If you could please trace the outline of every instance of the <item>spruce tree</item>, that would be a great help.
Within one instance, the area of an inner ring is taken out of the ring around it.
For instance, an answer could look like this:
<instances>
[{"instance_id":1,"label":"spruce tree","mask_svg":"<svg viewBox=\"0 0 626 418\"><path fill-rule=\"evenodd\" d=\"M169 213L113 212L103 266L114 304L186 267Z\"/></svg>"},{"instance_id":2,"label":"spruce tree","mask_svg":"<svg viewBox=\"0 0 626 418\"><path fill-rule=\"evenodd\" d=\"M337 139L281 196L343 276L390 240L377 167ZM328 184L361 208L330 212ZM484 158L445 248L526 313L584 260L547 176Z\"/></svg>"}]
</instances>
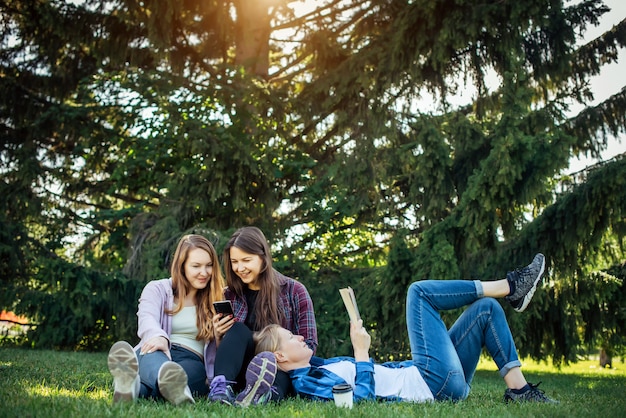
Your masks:
<instances>
[{"instance_id":1,"label":"spruce tree","mask_svg":"<svg viewBox=\"0 0 626 418\"><path fill-rule=\"evenodd\" d=\"M366 285L363 310L372 328L388 341L402 340L403 324L389 319L404 317L400 303L377 307L376 294L401 296L412 279L435 278L502 277L509 268L525 264L538 249L548 255L550 273L545 292L539 292L529 317L511 322L517 335L532 328L528 338L518 342L523 353L570 361L581 343L621 348L621 318L615 310L623 290L619 267L624 258L623 163L620 159L593 169L580 179L561 178L570 158L585 153L598 156L609 136L624 133L624 91L621 85L607 101L567 118L570 103L588 104L592 96L588 81L603 65L615 61L625 42L624 21L598 38L578 48L580 34L608 10L601 1L563 2L389 1L321 1L308 15L295 14L293 0L180 2L171 0L62 2L9 0L2 3L0 105L3 204L1 210L3 306L27 314L42 324L38 332L56 328L64 332L35 336L39 345L99 347L133 328L136 291L148 280L166 276L169 256L180 233L200 232L220 243L235 227L255 223L272 239L285 269L301 273L313 294L328 299L323 284L331 271ZM468 84L476 89L475 99L466 106L452 106L448 97ZM435 95L435 110L424 111L416 105L427 92ZM68 314L77 316L72 328L59 325ZM607 328L605 341L598 332L598 317ZM495 88L486 81L491 72L500 80ZM383 345L376 347L382 357L394 348ZM118 297L125 308L108 303ZM322 342L333 337L321 332Z\"/></svg>"}]
</instances>

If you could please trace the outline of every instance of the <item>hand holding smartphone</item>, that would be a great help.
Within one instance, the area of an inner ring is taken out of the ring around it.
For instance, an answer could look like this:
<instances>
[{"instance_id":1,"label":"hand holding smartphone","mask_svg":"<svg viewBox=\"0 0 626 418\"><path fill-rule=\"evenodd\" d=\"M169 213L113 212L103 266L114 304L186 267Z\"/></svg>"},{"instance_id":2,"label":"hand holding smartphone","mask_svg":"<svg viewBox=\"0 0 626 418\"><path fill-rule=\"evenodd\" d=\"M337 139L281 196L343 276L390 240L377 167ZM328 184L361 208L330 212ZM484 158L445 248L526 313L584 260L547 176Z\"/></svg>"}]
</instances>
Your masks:
<instances>
[{"instance_id":1,"label":"hand holding smartphone","mask_svg":"<svg viewBox=\"0 0 626 418\"><path fill-rule=\"evenodd\" d=\"M219 301L213 302L213 305L217 313L221 313L225 316L232 315L234 316L234 313L231 301L227 300L222 300L224 301Z\"/></svg>"}]
</instances>

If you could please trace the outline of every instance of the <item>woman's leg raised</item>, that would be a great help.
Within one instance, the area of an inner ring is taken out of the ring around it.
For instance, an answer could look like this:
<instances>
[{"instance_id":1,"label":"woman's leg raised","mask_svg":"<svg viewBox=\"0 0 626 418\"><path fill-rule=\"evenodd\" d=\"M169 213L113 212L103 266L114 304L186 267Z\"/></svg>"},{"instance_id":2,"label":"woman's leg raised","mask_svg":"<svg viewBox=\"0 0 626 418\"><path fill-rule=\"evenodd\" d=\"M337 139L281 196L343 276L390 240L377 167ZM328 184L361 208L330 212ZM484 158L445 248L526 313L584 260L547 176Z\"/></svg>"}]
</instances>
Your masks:
<instances>
[{"instance_id":1,"label":"woman's leg raised","mask_svg":"<svg viewBox=\"0 0 626 418\"><path fill-rule=\"evenodd\" d=\"M467 384L471 384L483 347L485 347L497 365L502 378L512 369L521 365L505 314L500 304L494 298L483 298L470 305L455 322L449 331L449 336L457 352L463 368Z\"/></svg>"},{"instance_id":2,"label":"woman's leg raised","mask_svg":"<svg viewBox=\"0 0 626 418\"><path fill-rule=\"evenodd\" d=\"M247 365L254 356L254 344L252 332L244 323L236 322L224 336L217 350L215 362L215 376L223 375L228 382L238 382L233 388L242 389L245 385L245 373Z\"/></svg>"},{"instance_id":3,"label":"woman's leg raised","mask_svg":"<svg viewBox=\"0 0 626 418\"><path fill-rule=\"evenodd\" d=\"M482 296L482 287L474 281L453 280L445 281L435 281L427 280L412 283L408 290L406 311L408 332L413 360L420 371L436 399L447 399L458 400L466 398L470 390L465 378L462 364L446 327L438 311L457 308L470 304Z\"/></svg>"}]
</instances>

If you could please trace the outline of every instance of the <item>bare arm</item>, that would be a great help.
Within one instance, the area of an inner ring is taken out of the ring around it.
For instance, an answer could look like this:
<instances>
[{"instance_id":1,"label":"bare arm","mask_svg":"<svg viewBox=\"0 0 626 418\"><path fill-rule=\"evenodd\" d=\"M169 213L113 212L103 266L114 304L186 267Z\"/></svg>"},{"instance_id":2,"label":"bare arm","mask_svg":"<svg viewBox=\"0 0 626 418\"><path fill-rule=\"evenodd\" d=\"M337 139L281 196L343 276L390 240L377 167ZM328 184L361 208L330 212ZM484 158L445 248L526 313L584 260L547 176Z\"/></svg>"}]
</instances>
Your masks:
<instances>
[{"instance_id":1,"label":"bare arm","mask_svg":"<svg viewBox=\"0 0 626 418\"><path fill-rule=\"evenodd\" d=\"M362 325L362 320L360 320L356 323L350 322L350 335L354 351L354 357L356 362L363 361L369 362L369 350L371 342L371 337Z\"/></svg>"}]
</instances>

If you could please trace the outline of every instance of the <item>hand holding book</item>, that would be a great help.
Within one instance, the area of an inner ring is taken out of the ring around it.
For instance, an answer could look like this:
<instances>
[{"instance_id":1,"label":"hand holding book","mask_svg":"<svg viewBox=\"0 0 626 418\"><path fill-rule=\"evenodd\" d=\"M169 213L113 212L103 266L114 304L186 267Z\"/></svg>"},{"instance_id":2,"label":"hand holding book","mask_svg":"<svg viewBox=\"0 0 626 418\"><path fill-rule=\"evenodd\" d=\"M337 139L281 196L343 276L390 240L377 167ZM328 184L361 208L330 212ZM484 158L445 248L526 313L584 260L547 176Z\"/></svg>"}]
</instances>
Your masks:
<instances>
[{"instance_id":1,"label":"hand holding book","mask_svg":"<svg viewBox=\"0 0 626 418\"><path fill-rule=\"evenodd\" d=\"M362 322L354 293L353 289L349 287L340 289L340 293L345 306L350 318L350 336L354 351L354 356L356 361L369 361L369 356L368 352L371 344L371 337L362 325Z\"/></svg>"}]
</instances>

